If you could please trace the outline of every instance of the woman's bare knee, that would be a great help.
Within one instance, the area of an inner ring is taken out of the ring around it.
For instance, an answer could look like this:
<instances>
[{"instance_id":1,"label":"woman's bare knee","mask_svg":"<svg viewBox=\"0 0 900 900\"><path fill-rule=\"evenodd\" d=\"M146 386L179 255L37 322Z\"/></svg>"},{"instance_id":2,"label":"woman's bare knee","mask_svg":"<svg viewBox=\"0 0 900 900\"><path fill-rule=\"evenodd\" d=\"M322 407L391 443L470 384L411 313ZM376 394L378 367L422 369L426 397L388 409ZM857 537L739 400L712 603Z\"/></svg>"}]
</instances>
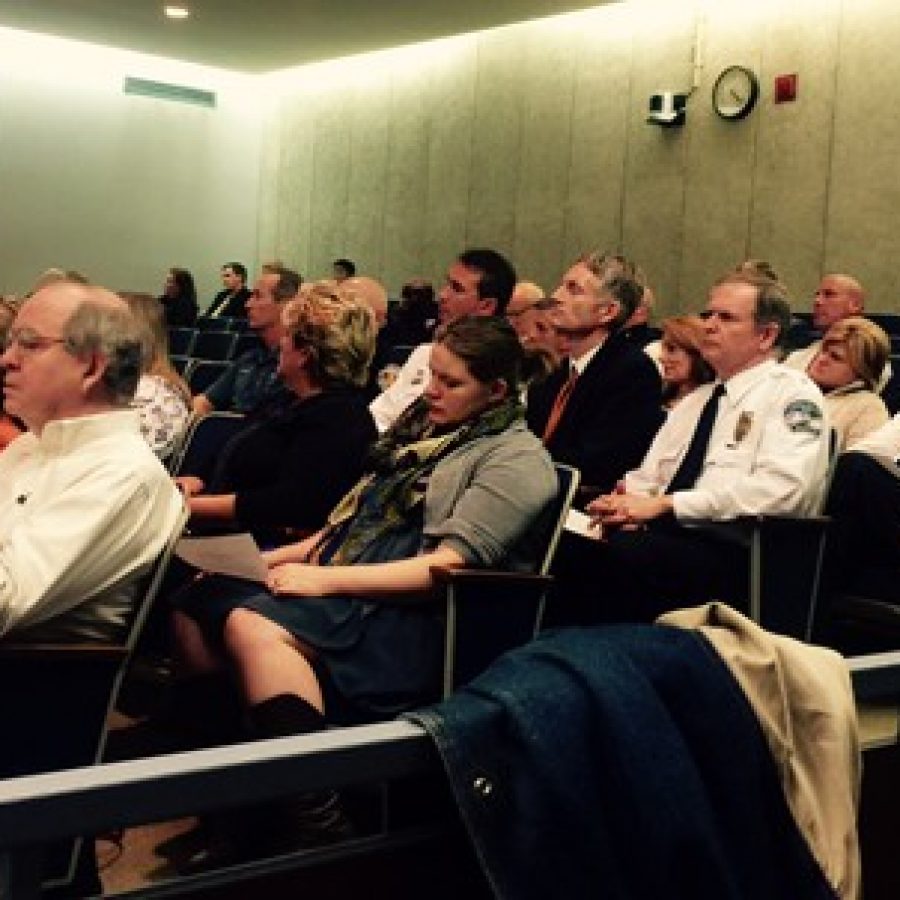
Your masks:
<instances>
[{"instance_id":1,"label":"woman's bare knee","mask_svg":"<svg viewBox=\"0 0 900 900\"><path fill-rule=\"evenodd\" d=\"M226 647L231 654L240 655L245 652L257 652L262 648L273 643L291 643L290 635L279 625L251 610L238 608L230 613L225 622L223 638Z\"/></svg>"}]
</instances>

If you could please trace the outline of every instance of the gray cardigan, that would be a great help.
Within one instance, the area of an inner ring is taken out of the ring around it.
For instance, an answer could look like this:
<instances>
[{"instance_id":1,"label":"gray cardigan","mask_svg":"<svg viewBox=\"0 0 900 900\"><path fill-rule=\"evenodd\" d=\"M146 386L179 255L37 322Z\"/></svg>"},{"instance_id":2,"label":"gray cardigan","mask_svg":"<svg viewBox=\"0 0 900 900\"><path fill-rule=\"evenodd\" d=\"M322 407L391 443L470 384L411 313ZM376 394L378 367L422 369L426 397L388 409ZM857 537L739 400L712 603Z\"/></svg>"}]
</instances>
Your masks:
<instances>
[{"instance_id":1,"label":"gray cardigan","mask_svg":"<svg viewBox=\"0 0 900 900\"><path fill-rule=\"evenodd\" d=\"M544 529L534 527L536 520L557 491L557 479L552 462L541 442L531 433L523 421L518 421L500 434L479 438L461 447L439 463L430 477L426 491L423 536L423 550L433 550L440 544L450 545L463 555L468 565L522 570L533 569L545 538Z\"/></svg>"}]
</instances>

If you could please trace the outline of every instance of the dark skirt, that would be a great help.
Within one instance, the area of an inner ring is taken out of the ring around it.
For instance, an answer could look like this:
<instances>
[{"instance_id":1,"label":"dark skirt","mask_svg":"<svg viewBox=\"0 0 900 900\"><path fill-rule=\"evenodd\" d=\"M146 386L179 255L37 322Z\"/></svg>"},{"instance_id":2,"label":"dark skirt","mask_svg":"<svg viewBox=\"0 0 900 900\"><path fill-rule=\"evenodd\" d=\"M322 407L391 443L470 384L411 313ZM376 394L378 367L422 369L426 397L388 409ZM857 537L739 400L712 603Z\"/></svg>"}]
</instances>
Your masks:
<instances>
[{"instance_id":1,"label":"dark skirt","mask_svg":"<svg viewBox=\"0 0 900 900\"><path fill-rule=\"evenodd\" d=\"M226 617L236 608L250 609L277 624L316 652L315 668L322 684L328 718L333 721L356 722L384 719L439 698L443 653L443 624L432 603L407 599L399 604L382 601L374 603L351 597L276 597L257 584L216 574L197 580L175 599L175 606L195 620L211 642L220 644Z\"/></svg>"}]
</instances>

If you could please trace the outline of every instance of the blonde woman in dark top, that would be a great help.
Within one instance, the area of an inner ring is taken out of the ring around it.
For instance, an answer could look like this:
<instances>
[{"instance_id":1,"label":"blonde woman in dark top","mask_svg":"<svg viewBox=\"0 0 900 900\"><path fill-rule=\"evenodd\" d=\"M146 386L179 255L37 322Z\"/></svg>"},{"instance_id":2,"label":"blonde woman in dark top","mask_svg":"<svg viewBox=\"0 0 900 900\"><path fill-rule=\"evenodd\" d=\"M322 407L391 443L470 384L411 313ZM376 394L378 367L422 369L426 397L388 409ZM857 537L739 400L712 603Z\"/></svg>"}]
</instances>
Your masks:
<instances>
[{"instance_id":1,"label":"blonde woman in dark top","mask_svg":"<svg viewBox=\"0 0 900 900\"><path fill-rule=\"evenodd\" d=\"M312 285L301 298L287 303L283 312L285 332L281 339L278 374L293 396L290 403L273 405L266 415L258 417L224 446L210 485L190 476L177 480L187 496L193 524L210 524L251 530L261 543L277 544L287 530L307 532L320 528L331 508L360 475L376 432L363 390L374 347L375 326L371 310L344 289L322 282Z\"/></svg>"}]
</instances>

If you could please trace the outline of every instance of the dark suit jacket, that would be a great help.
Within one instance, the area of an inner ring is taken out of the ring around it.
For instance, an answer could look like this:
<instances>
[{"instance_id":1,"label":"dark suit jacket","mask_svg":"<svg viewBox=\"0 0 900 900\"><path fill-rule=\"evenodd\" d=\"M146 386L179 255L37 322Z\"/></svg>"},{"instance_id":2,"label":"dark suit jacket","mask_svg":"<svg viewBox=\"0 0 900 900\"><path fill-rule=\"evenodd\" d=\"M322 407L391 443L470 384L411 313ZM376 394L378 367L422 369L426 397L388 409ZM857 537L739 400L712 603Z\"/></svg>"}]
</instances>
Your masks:
<instances>
[{"instance_id":1,"label":"dark suit jacket","mask_svg":"<svg viewBox=\"0 0 900 900\"><path fill-rule=\"evenodd\" d=\"M661 381L655 364L643 351L634 346L619 332L609 337L579 377L557 428L547 448L555 461L571 465L580 470L583 484L598 487L603 493L611 490L622 475L640 463L664 418L661 406ZM558 391L568 376L568 360L564 362L545 382L533 386L528 393L527 420L532 431L541 437Z\"/></svg>"},{"instance_id":2,"label":"dark suit jacket","mask_svg":"<svg viewBox=\"0 0 900 900\"><path fill-rule=\"evenodd\" d=\"M242 318L246 318L246 303L252 293L245 285L239 289L233 296L229 296L227 289L219 292L207 310L207 315Z\"/></svg>"}]
</instances>

